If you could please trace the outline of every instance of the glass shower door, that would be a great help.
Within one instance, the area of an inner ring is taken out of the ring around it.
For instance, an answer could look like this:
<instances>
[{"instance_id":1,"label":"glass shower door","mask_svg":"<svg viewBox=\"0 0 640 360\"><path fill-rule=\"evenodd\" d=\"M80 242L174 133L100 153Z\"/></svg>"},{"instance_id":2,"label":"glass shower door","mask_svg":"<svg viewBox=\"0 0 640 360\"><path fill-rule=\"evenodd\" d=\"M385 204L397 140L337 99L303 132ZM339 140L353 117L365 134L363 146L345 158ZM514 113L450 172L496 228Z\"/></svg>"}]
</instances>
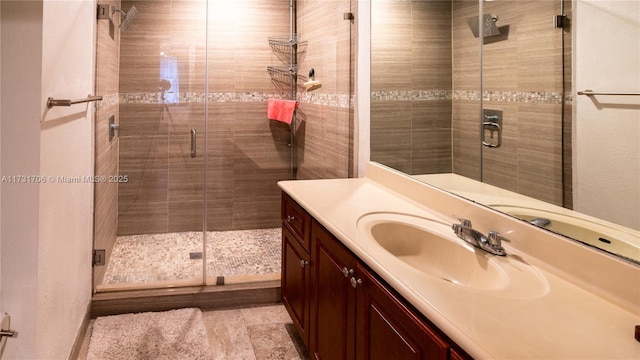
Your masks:
<instances>
[{"instance_id":1,"label":"glass shower door","mask_svg":"<svg viewBox=\"0 0 640 360\"><path fill-rule=\"evenodd\" d=\"M291 167L290 129L286 123L268 121L266 114L266 99L283 96L272 83L267 71L267 66L276 65L279 60L269 45L268 38L275 35L287 35L290 30L289 0L266 1L260 0L240 1L208 1L208 60L207 185L207 252L214 255L207 256L207 284L225 284L252 281L279 280L281 243L280 192L276 182L290 179Z\"/></svg>"},{"instance_id":2,"label":"glass shower door","mask_svg":"<svg viewBox=\"0 0 640 360\"><path fill-rule=\"evenodd\" d=\"M281 191L276 183L280 180L337 177L345 177L349 175L351 110L349 106L351 85L351 21L344 19L350 8L349 0L324 1L249 0L245 1L209 1L208 26L207 187L207 252L214 255L207 257L207 284L241 282L269 282L274 287L279 286L281 262ZM296 119L291 124L267 118L267 99L298 100ZM323 84L320 88L307 91L303 85L312 67Z\"/></svg>"},{"instance_id":3,"label":"glass shower door","mask_svg":"<svg viewBox=\"0 0 640 360\"><path fill-rule=\"evenodd\" d=\"M496 30L483 37L482 54L482 107L484 111L481 118L482 167L482 181L509 190L561 206L570 206L571 198L565 198L564 193L571 194L571 170L570 111L565 112L565 72L570 82L569 68L564 65L570 62L570 29L553 20L571 6L563 7L563 0L549 1L482 1L483 13L490 23L483 28L487 31ZM565 49L563 40L567 40Z\"/></svg>"},{"instance_id":4,"label":"glass shower door","mask_svg":"<svg viewBox=\"0 0 640 360\"><path fill-rule=\"evenodd\" d=\"M124 181L96 188L96 222L95 249L104 251L105 266L95 266L94 282L98 291L172 286L199 285L203 283L203 262L205 134L206 2L201 0L175 1L122 1L118 6L126 12L135 7L137 14L126 29L120 29L120 12L113 12L110 19L98 20L97 93L110 95L113 102L98 112L96 147L96 173L117 173ZM110 116L118 128L113 137L108 137Z\"/></svg>"},{"instance_id":5,"label":"glass shower door","mask_svg":"<svg viewBox=\"0 0 640 360\"><path fill-rule=\"evenodd\" d=\"M225 284L242 281L276 281L280 273L280 190L276 182L293 178L292 154L296 152L306 178L348 176L351 122L350 23L343 17L349 8L349 1L304 3L308 10L292 17L292 0L205 1L201 0L139 1L118 3L125 13L135 5L138 14L125 31L118 30L116 11L113 30L108 19L98 20L98 94L111 94L112 102L99 114L96 171L121 174L129 180L104 189L96 189L96 250L104 249L107 266L96 266L95 278L98 290L184 285ZM284 65L268 40L272 37L290 36L297 18L307 25L308 36L321 45L308 52L307 64L298 73L301 80L313 66L323 75L323 87L301 100L302 80L292 92L283 93L275 86L267 68ZM307 113L293 126L266 118L267 99L297 99ZM110 115L120 127L112 140L107 135ZM109 268L121 263L122 273L109 274ZM292 131L300 139L299 144L292 144ZM127 255L127 260L115 260L118 254Z\"/></svg>"}]
</instances>

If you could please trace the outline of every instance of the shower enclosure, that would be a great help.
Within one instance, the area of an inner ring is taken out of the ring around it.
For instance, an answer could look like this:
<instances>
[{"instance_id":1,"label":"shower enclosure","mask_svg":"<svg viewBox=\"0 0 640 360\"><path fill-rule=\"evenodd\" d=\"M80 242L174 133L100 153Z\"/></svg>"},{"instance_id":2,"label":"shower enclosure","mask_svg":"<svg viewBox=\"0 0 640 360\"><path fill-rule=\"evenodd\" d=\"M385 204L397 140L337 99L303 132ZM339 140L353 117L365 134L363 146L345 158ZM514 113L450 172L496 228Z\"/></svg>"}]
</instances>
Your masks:
<instances>
[{"instance_id":1,"label":"shower enclosure","mask_svg":"<svg viewBox=\"0 0 640 360\"><path fill-rule=\"evenodd\" d=\"M104 94L105 100L98 106L96 116L96 175L101 176L119 175L111 182L96 182L95 201L95 260L106 264L94 266L94 287L96 291L199 285L213 285L279 279L281 242L280 225L280 191L276 182L291 179L294 164L299 170L298 178L324 166L339 170L336 174L317 172L316 177L347 176L348 163L309 166L315 137L308 124L315 119L311 112L317 104L301 99L295 128L297 163L292 164L292 127L283 122L267 120L266 99L289 98L272 80L266 69L282 61L269 45L268 37L290 35L297 2L288 0L207 1L203 0L136 1L98 1L116 7L110 19L98 19L96 79L96 93ZM334 47L338 62L350 65L350 45L348 40L345 47ZM325 2L329 6L349 7L349 1ZM135 7L137 15L132 21L123 15ZM349 23L337 30L349 39ZM348 83L328 92L351 91ZM117 30L120 19L129 20L126 29ZM297 9L297 16L304 25L305 12ZM316 51L323 51L321 44L316 42ZM326 78L337 77L336 73L325 74ZM309 27L310 33L322 30ZM319 26L336 26L331 22Z\"/></svg>"}]
</instances>

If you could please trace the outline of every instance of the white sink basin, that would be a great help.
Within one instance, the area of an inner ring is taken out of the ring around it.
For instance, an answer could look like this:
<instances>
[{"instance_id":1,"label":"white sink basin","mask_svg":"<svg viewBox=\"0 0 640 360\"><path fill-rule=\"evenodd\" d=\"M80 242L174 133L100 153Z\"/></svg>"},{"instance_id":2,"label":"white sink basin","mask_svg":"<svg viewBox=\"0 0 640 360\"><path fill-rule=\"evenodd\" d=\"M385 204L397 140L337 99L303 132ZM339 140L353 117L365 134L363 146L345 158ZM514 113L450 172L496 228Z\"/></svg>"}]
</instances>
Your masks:
<instances>
[{"instance_id":1,"label":"white sink basin","mask_svg":"<svg viewBox=\"0 0 640 360\"><path fill-rule=\"evenodd\" d=\"M508 278L495 262L491 262L489 257L468 247L463 244L454 242L434 232L405 223L392 221L377 223L371 226L370 233L374 240L390 253L407 264L419 270L456 284L473 288L489 290L504 288L508 282Z\"/></svg>"},{"instance_id":2,"label":"white sink basin","mask_svg":"<svg viewBox=\"0 0 640 360\"><path fill-rule=\"evenodd\" d=\"M544 295L548 290L547 282L537 270L513 256L496 256L468 244L456 237L450 225L441 221L404 214L383 213L369 213L359 218L357 226L362 239L380 247L405 265L428 276L437 278L459 287L510 297L526 298Z\"/></svg>"}]
</instances>

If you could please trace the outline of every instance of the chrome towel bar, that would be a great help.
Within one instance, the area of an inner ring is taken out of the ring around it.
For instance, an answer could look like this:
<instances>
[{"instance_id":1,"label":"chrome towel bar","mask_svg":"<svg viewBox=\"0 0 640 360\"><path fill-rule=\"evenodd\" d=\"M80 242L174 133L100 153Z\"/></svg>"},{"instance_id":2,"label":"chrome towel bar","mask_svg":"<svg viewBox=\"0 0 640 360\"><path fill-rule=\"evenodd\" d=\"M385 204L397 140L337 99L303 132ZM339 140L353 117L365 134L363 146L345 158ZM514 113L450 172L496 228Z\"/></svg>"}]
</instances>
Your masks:
<instances>
[{"instance_id":1,"label":"chrome towel bar","mask_svg":"<svg viewBox=\"0 0 640 360\"><path fill-rule=\"evenodd\" d=\"M56 99L49 97L47 101L47 108L51 108L55 106L70 106L74 104L89 102L94 101L100 101L104 98L101 96L94 96L88 95L88 97L83 99L68 100Z\"/></svg>"},{"instance_id":2,"label":"chrome towel bar","mask_svg":"<svg viewBox=\"0 0 640 360\"><path fill-rule=\"evenodd\" d=\"M605 92L595 91L587 89L587 90L577 92L578 95L584 95L588 96L597 95L604 95L623 96L640 96L640 93L634 93L614 92Z\"/></svg>"}]
</instances>

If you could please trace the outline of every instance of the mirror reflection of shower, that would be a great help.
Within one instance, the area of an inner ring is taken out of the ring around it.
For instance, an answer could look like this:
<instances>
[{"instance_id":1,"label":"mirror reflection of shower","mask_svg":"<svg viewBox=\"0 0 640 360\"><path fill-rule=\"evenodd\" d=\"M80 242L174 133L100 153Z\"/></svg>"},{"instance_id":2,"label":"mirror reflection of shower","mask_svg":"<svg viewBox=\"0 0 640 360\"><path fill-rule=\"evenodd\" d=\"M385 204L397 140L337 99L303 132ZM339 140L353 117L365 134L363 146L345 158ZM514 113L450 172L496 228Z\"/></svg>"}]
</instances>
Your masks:
<instances>
[{"instance_id":1,"label":"mirror reflection of shower","mask_svg":"<svg viewBox=\"0 0 640 360\"><path fill-rule=\"evenodd\" d=\"M482 26L483 37L499 35L500 31L496 24L498 20L498 16L490 14L484 14L483 17L483 28ZM479 24L478 17L472 17L466 19L467 23L475 38L479 38Z\"/></svg>"},{"instance_id":2,"label":"mirror reflection of shower","mask_svg":"<svg viewBox=\"0 0 640 360\"><path fill-rule=\"evenodd\" d=\"M160 100L165 103L179 103L179 99L180 95L179 90L179 82L178 61L177 57L169 56L161 52L160 67L159 71L160 75L159 84Z\"/></svg>"},{"instance_id":3,"label":"mirror reflection of shower","mask_svg":"<svg viewBox=\"0 0 640 360\"><path fill-rule=\"evenodd\" d=\"M165 102L165 94L171 87L171 83L170 81L165 79L161 79L159 83L160 100L163 102Z\"/></svg>"}]
</instances>

